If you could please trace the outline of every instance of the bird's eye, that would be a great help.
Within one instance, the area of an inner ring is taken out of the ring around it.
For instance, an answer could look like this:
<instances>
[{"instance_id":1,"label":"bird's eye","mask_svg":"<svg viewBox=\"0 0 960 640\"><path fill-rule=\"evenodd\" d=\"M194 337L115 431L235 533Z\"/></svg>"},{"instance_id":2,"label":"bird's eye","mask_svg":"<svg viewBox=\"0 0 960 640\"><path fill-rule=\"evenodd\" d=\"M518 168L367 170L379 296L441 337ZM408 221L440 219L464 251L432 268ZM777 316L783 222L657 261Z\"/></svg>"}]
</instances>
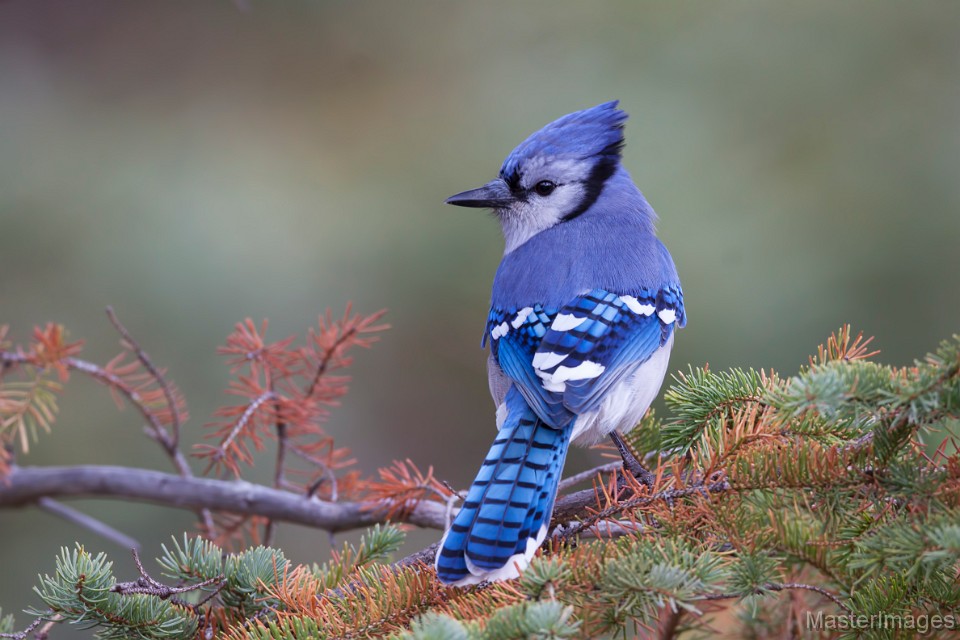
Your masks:
<instances>
[{"instance_id":1,"label":"bird's eye","mask_svg":"<svg viewBox=\"0 0 960 640\"><path fill-rule=\"evenodd\" d=\"M547 196L551 194L555 189L557 185L549 180L544 180L537 183L534 187L536 193L541 196Z\"/></svg>"}]
</instances>

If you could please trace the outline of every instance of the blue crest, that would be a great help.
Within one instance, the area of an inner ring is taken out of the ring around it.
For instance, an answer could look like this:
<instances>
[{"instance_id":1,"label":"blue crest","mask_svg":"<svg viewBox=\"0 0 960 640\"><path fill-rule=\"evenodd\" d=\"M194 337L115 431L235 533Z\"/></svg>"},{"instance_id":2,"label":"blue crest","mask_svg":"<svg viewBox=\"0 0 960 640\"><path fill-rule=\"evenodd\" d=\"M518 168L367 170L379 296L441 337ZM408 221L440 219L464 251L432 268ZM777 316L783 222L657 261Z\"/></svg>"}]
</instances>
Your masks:
<instances>
[{"instance_id":1,"label":"blue crest","mask_svg":"<svg viewBox=\"0 0 960 640\"><path fill-rule=\"evenodd\" d=\"M624 143L623 128L628 117L627 113L617 107L619 101L615 100L565 115L532 134L509 154L500 170L500 176L509 183L515 183L524 163L534 157L543 156L559 158L584 159L594 157L600 162L615 164L619 159Z\"/></svg>"}]
</instances>

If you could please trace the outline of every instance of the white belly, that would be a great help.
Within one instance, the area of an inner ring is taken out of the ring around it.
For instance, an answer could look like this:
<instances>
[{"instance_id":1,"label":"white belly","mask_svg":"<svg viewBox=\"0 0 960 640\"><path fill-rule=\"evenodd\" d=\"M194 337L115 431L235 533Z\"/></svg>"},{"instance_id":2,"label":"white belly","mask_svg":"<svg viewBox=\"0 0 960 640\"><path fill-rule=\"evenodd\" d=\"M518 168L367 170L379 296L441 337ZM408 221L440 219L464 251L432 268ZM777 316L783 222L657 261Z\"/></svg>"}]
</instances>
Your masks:
<instances>
[{"instance_id":1,"label":"white belly","mask_svg":"<svg viewBox=\"0 0 960 640\"><path fill-rule=\"evenodd\" d=\"M580 446L589 446L600 442L615 430L621 433L626 433L635 427L658 394L668 366L670 352L673 344L673 334L668 341L647 360L608 391L599 408L588 413L581 414L576 420L571 441Z\"/></svg>"}]
</instances>

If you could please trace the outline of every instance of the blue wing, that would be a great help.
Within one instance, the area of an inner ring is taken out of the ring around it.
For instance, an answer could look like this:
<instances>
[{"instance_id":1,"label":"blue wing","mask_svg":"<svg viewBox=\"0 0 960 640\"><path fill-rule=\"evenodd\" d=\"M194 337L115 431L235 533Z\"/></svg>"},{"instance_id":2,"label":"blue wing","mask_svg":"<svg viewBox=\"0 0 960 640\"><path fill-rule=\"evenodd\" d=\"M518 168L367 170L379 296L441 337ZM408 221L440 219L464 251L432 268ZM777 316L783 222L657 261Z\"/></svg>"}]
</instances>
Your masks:
<instances>
[{"instance_id":1,"label":"blue wing","mask_svg":"<svg viewBox=\"0 0 960 640\"><path fill-rule=\"evenodd\" d=\"M534 306L508 310L492 309L488 318L484 344L489 338L494 358L509 378L513 380L529 405L544 422L555 428L564 428L574 417L563 405L561 396L545 391L532 365L532 361L541 342L549 331L551 325L559 310L555 308L546 308L538 304Z\"/></svg>"},{"instance_id":2,"label":"blue wing","mask_svg":"<svg viewBox=\"0 0 960 640\"><path fill-rule=\"evenodd\" d=\"M504 373L513 380L533 410L548 424L557 428L565 427L580 414L598 408L607 390L645 361L669 340L675 327L685 325L682 292L678 286L663 288L656 292L641 290L629 295L620 295L598 288L576 298L558 310L547 309L537 306L505 311L495 309L491 311L487 328L494 356Z\"/></svg>"}]
</instances>

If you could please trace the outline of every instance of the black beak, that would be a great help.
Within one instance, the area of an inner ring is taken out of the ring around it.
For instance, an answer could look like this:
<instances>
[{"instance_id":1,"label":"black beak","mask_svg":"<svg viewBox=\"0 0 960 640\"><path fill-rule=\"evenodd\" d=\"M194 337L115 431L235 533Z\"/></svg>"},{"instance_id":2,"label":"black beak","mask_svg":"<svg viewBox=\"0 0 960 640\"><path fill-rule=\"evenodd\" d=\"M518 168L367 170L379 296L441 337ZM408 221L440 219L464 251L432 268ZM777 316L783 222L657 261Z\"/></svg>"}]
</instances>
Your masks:
<instances>
[{"instance_id":1,"label":"black beak","mask_svg":"<svg viewBox=\"0 0 960 640\"><path fill-rule=\"evenodd\" d=\"M452 205L475 208L490 208L494 209L508 207L515 199L506 183L502 179L498 178L478 188L462 192L447 198L445 202Z\"/></svg>"}]
</instances>

